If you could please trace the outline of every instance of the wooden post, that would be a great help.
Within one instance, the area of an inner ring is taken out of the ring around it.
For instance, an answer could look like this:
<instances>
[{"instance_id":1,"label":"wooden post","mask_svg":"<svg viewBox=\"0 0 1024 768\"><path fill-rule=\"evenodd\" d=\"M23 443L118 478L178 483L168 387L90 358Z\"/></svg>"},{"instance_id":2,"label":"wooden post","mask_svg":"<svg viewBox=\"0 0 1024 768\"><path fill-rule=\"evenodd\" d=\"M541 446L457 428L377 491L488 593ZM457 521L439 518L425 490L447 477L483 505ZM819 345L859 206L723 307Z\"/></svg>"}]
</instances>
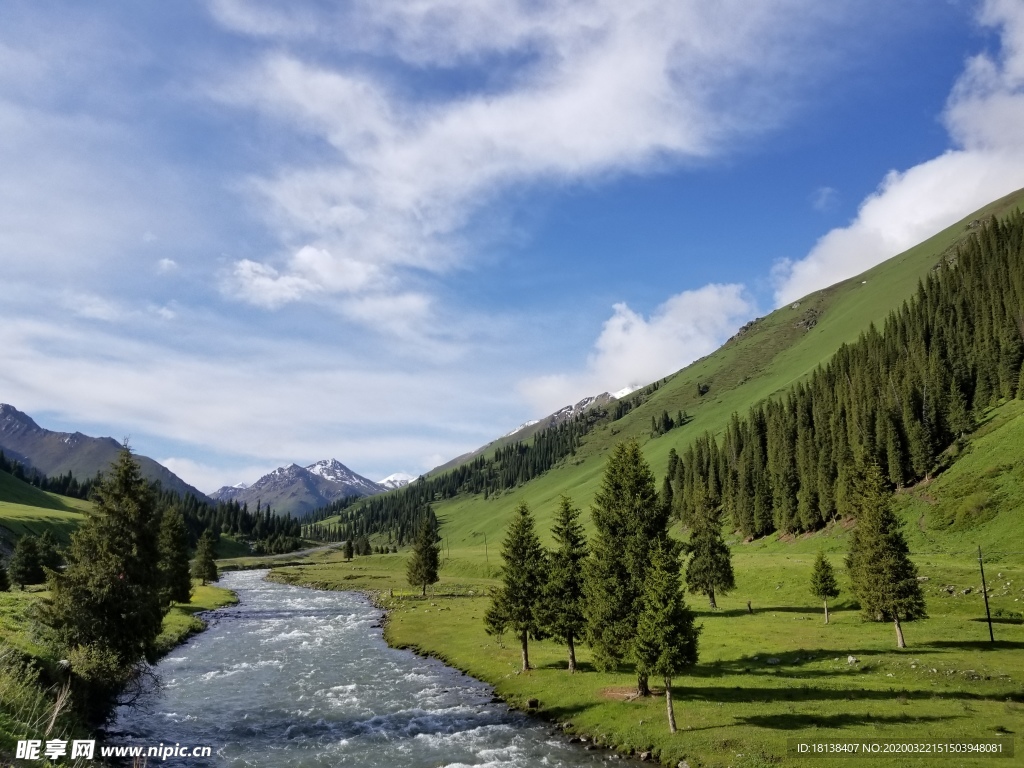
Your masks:
<instances>
[{"instance_id":1,"label":"wooden post","mask_svg":"<svg viewBox=\"0 0 1024 768\"><path fill-rule=\"evenodd\" d=\"M978 551L979 568L980 568L982 583L982 587L986 611L986 613L991 642L995 642L989 605L987 594L987 587L984 574L982 552L980 545Z\"/></svg>"}]
</instances>

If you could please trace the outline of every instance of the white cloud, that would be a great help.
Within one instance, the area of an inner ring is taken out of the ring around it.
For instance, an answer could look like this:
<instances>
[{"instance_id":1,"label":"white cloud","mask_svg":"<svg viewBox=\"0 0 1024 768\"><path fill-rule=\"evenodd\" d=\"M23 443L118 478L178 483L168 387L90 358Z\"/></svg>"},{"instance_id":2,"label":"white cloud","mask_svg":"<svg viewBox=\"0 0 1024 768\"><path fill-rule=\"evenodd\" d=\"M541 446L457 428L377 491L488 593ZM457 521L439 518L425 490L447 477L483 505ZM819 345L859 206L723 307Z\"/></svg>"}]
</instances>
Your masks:
<instances>
[{"instance_id":1,"label":"white cloud","mask_svg":"<svg viewBox=\"0 0 1024 768\"><path fill-rule=\"evenodd\" d=\"M438 0L391 4L355 2L340 10L317 12L304 5L290 12L266 4L220 0L211 6L216 19L234 31L271 41L255 69L242 71L212 91L215 98L245 110L259 110L305 137L321 140L333 150L311 167L283 163L276 172L250 179L249 190L269 208L268 217L292 256L280 261L239 261L225 290L259 305L272 307L325 293L377 292L413 269L440 274L466 261L478 215L507 190L541 182L566 184L618 173L642 172L716 155L739 137L770 128L781 118L786 91L812 76L810 30L820 28L825 12L805 0L779 0L751 5L733 0L713 4L672 0L517 3ZM400 90L371 70L315 61L303 40L331 36L342 48L390 60L397 57L422 68L458 67L483 80L481 86L454 94ZM794 49L800 49L804 67L794 67Z\"/></svg>"},{"instance_id":2,"label":"white cloud","mask_svg":"<svg viewBox=\"0 0 1024 768\"><path fill-rule=\"evenodd\" d=\"M229 467L211 465L204 462L182 457L169 457L156 459L165 467L204 493L211 493L227 485L235 485L240 482L251 483L277 467L264 464L251 464L233 465Z\"/></svg>"},{"instance_id":3,"label":"white cloud","mask_svg":"<svg viewBox=\"0 0 1024 768\"><path fill-rule=\"evenodd\" d=\"M614 304L612 317L605 322L583 371L535 377L521 382L520 389L542 414L587 396L646 384L676 371L693 361L713 351L754 312L754 304L745 296L743 286L711 284L696 290L686 291L671 297L646 319L623 303Z\"/></svg>"},{"instance_id":4,"label":"white cloud","mask_svg":"<svg viewBox=\"0 0 1024 768\"><path fill-rule=\"evenodd\" d=\"M74 314L85 319L102 320L108 322L113 322L123 318L125 314L123 310L114 303L94 294L70 291L65 291L60 298L61 302L65 308Z\"/></svg>"},{"instance_id":5,"label":"white cloud","mask_svg":"<svg viewBox=\"0 0 1024 768\"><path fill-rule=\"evenodd\" d=\"M826 186L822 186L815 191L811 198L812 207L816 210L821 211L825 211L834 207L837 201L838 195L838 191L832 187Z\"/></svg>"},{"instance_id":6,"label":"white cloud","mask_svg":"<svg viewBox=\"0 0 1024 768\"><path fill-rule=\"evenodd\" d=\"M208 469L182 467L183 478L204 488L217 467L276 466L294 461L307 463L334 455L362 474L387 475L400 465L426 472L437 454L449 458L483 444L515 417L507 397L496 389L492 371L461 371L454 376L447 365L418 365L412 373L399 365L377 364L343 352L332 344L294 337L281 340L251 338L232 344L224 328L203 329L225 342L217 355L191 349L186 338L184 351L150 339L134 341L101 328L58 324L13 313L4 315L4 365L0 367L0 389L4 399L30 414L47 411L87 432L91 423L114 435L131 434L137 450L148 455L190 456L197 450L212 457Z\"/></svg>"},{"instance_id":7,"label":"white cloud","mask_svg":"<svg viewBox=\"0 0 1024 768\"><path fill-rule=\"evenodd\" d=\"M1001 48L998 55L981 54L970 59L950 95L944 118L956 147L933 159L902 172L891 171L875 191L860 206L857 216L848 226L833 230L820 239L808 255L797 261L783 260L774 267L776 303L783 305L833 283L852 276L911 247L991 201L1024 186L1024 68L1024 4L1013 0L990 0L981 7L980 22L1001 29Z\"/></svg>"},{"instance_id":8,"label":"white cloud","mask_svg":"<svg viewBox=\"0 0 1024 768\"><path fill-rule=\"evenodd\" d=\"M179 267L175 260L168 258L161 258L157 264L157 271L162 274L166 274L174 271Z\"/></svg>"}]
</instances>

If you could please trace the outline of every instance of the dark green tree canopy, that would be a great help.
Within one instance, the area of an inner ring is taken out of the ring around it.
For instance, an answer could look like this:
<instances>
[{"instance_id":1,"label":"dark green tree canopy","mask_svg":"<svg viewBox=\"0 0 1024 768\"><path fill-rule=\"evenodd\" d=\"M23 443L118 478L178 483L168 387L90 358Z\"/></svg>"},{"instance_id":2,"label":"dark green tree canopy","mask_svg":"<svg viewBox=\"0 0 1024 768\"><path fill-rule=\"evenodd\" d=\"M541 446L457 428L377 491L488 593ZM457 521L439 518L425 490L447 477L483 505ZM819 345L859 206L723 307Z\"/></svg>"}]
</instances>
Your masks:
<instances>
[{"instance_id":1,"label":"dark green tree canopy","mask_svg":"<svg viewBox=\"0 0 1024 768\"><path fill-rule=\"evenodd\" d=\"M158 543L160 559L159 563L161 587L161 600L167 605L173 602L186 603L191 599L191 579L188 553L189 539L183 515L177 506L171 506L163 512Z\"/></svg>"},{"instance_id":2,"label":"dark green tree canopy","mask_svg":"<svg viewBox=\"0 0 1024 768\"><path fill-rule=\"evenodd\" d=\"M527 504L521 503L515 511L503 544L502 555L504 563L501 573L501 584L494 594L492 603L485 615L485 626L489 634L500 634L510 630L521 640L523 653L523 670L529 669L527 638L540 639L545 636L544 601L546 574L546 556L535 530L534 520Z\"/></svg>"},{"instance_id":3,"label":"dark green tree canopy","mask_svg":"<svg viewBox=\"0 0 1024 768\"><path fill-rule=\"evenodd\" d=\"M850 549L846 562L854 590L866 619L895 621L926 617L924 598L917 577L917 570L909 556L909 548L902 533L900 521L891 510L891 495L884 482L880 468L872 463L860 469L855 485L854 503L857 510L857 524L853 530Z\"/></svg>"},{"instance_id":4,"label":"dark green tree canopy","mask_svg":"<svg viewBox=\"0 0 1024 768\"><path fill-rule=\"evenodd\" d=\"M424 596L426 587L435 583L439 580L440 557L440 549L436 523L436 519L428 508L428 514L424 516L413 544L413 549L407 565L407 580L410 585L420 587ZM348 551L346 545L346 557Z\"/></svg>"},{"instance_id":5,"label":"dark green tree canopy","mask_svg":"<svg viewBox=\"0 0 1024 768\"><path fill-rule=\"evenodd\" d=\"M40 554L39 539L32 535L26 534L18 539L8 567L8 574L11 582L20 588L30 585L42 583L46 578Z\"/></svg>"},{"instance_id":6,"label":"dark green tree canopy","mask_svg":"<svg viewBox=\"0 0 1024 768\"><path fill-rule=\"evenodd\" d=\"M569 649L569 670L575 671L575 642L585 635L586 626L584 584L584 566L588 553L584 531L579 519L580 513L568 496L562 495L552 533L556 548L550 555L544 602L545 625L549 634L567 645Z\"/></svg>"},{"instance_id":7,"label":"dark green tree canopy","mask_svg":"<svg viewBox=\"0 0 1024 768\"><path fill-rule=\"evenodd\" d=\"M816 597L823 600L838 597L840 591L833 567L823 551L819 551L813 567L810 588L812 594Z\"/></svg>"},{"instance_id":8,"label":"dark green tree canopy","mask_svg":"<svg viewBox=\"0 0 1024 768\"><path fill-rule=\"evenodd\" d=\"M52 600L44 614L64 648L87 647L114 660L122 666L129 666L152 653L153 643L160 631L164 608L160 593L158 522L155 497L126 443L117 460L94 488L94 508L83 525L72 535L65 570L48 574Z\"/></svg>"},{"instance_id":9,"label":"dark green tree canopy","mask_svg":"<svg viewBox=\"0 0 1024 768\"><path fill-rule=\"evenodd\" d=\"M667 536L668 511L657 493L654 477L636 440L627 440L615 447L607 463L601 488L591 509L595 530L586 570L586 591L589 639L593 650L595 665L602 670L612 670L630 656L639 614L644 582L649 564L651 548ZM641 681L640 688L646 689L646 681Z\"/></svg>"},{"instance_id":10,"label":"dark green tree canopy","mask_svg":"<svg viewBox=\"0 0 1024 768\"><path fill-rule=\"evenodd\" d=\"M705 496L700 503L693 517L693 524L690 540L686 549L690 556L686 569L686 582L689 590L708 596L711 608L717 608L716 593L720 595L728 593L735 587L734 575L731 563L731 553L723 538L721 530L722 525L719 512Z\"/></svg>"},{"instance_id":11,"label":"dark green tree canopy","mask_svg":"<svg viewBox=\"0 0 1024 768\"><path fill-rule=\"evenodd\" d=\"M642 607L637 627L634 655L638 669L646 674L670 678L683 672L698 661L698 639L701 628L695 624L694 616L685 603L680 582L678 545L670 540L663 540L652 549L651 562L642 597Z\"/></svg>"},{"instance_id":12,"label":"dark green tree canopy","mask_svg":"<svg viewBox=\"0 0 1024 768\"><path fill-rule=\"evenodd\" d=\"M197 544L196 553L191 565L191 577L198 579L204 587L208 582L216 581L219 576L217 567L215 562L217 554L217 540L211 530L207 529L200 538Z\"/></svg>"}]
</instances>

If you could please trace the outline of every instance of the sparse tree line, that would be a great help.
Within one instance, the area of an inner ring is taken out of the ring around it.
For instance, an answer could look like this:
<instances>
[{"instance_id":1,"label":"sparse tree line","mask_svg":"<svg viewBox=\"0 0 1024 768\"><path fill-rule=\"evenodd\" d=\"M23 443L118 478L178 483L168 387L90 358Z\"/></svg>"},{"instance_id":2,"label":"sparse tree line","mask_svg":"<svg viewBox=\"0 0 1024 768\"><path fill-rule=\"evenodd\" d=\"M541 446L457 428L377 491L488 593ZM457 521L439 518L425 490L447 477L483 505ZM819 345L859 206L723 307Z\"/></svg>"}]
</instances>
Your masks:
<instances>
[{"instance_id":1,"label":"sparse tree line","mask_svg":"<svg viewBox=\"0 0 1024 768\"><path fill-rule=\"evenodd\" d=\"M69 471L62 475L51 477L47 477L34 468L27 468L19 462L8 459L0 449L0 471L8 472L18 479L28 483L44 491L56 493L68 497L82 499L88 499L93 485L97 481L98 477L80 481Z\"/></svg>"},{"instance_id":2,"label":"sparse tree line","mask_svg":"<svg viewBox=\"0 0 1024 768\"><path fill-rule=\"evenodd\" d=\"M944 259L920 285L914 298L889 315L881 332L872 326L853 344L843 345L829 362L783 396L752 407L744 419L735 413L720 439L706 432L669 464L674 512L686 525L692 522L704 497L723 507L735 528L748 537L760 537L776 531L797 533L821 528L827 521L854 515L854 467L877 464L887 485L896 489L929 476L946 447L973 429L977 415L1003 398L1024 397L1021 372L1024 355L1024 219L1019 211L1002 221L989 220L958 249L955 259Z\"/></svg>"},{"instance_id":3,"label":"sparse tree line","mask_svg":"<svg viewBox=\"0 0 1024 768\"><path fill-rule=\"evenodd\" d=\"M525 502L517 507L503 543L501 582L483 619L489 635L512 634L520 644L522 671L530 670L529 641L550 637L567 646L569 672L577 671L576 648L581 641L589 644L595 668L612 672L630 663L637 677L637 696L650 695L650 676L663 679L670 730L676 729L671 693L672 679L698 662L700 629L684 599L683 582L691 593L704 595L715 609L717 596L735 589L730 550L722 536L723 508L707 495L700 497L690 521L690 537L685 545L668 536L672 500L656 493L654 477L635 439L617 445L608 462L602 484L591 510L595 534L588 543L575 506L563 495L552 531L555 549L547 552L541 545L531 512ZM890 509L890 493L877 464L859 466L850 492L858 520L845 564L865 618L894 622L898 647L904 647L902 621L926 616L923 597L898 520ZM839 596L838 584L830 562L820 553L811 572L810 593L823 601L828 622L828 600Z\"/></svg>"},{"instance_id":4,"label":"sparse tree line","mask_svg":"<svg viewBox=\"0 0 1024 768\"><path fill-rule=\"evenodd\" d=\"M683 410L678 411L675 417L670 416L667 410L663 410L660 417L651 416L651 429L650 433L652 438L656 438L668 432L673 429L684 425L690 422L693 418Z\"/></svg>"},{"instance_id":5,"label":"sparse tree line","mask_svg":"<svg viewBox=\"0 0 1024 768\"><path fill-rule=\"evenodd\" d=\"M88 720L102 720L125 689L138 682L148 663L154 661L163 617L175 602L189 602L195 578L203 584L218 579L215 562L218 534L211 525L199 537L194 558L190 560L190 535L179 504L162 505L152 485L143 478L138 464L126 446L111 469L93 485L93 508L62 550L48 530L41 536L21 536L6 570L0 567L0 589L9 588L8 579L18 586L45 582L50 598L39 602L36 616L42 637L62 660L75 707Z\"/></svg>"},{"instance_id":6,"label":"sparse tree line","mask_svg":"<svg viewBox=\"0 0 1024 768\"><path fill-rule=\"evenodd\" d=\"M276 515L269 506L263 507L258 501L256 513L250 512L247 504L239 505L237 501L219 502L215 504L200 500L190 493L183 496L176 491L163 489L159 481L147 481L161 509L176 505L183 516L190 540L190 546L195 546L202 534L209 529L218 540L221 534L230 535L249 542L256 554L275 554L288 552L301 548L301 524L290 516ZM0 469L42 490L74 498L89 500L94 486L101 480L102 475L82 481L77 480L70 471L65 474L48 478L34 469L26 469L19 462L8 460L0 450Z\"/></svg>"}]
</instances>

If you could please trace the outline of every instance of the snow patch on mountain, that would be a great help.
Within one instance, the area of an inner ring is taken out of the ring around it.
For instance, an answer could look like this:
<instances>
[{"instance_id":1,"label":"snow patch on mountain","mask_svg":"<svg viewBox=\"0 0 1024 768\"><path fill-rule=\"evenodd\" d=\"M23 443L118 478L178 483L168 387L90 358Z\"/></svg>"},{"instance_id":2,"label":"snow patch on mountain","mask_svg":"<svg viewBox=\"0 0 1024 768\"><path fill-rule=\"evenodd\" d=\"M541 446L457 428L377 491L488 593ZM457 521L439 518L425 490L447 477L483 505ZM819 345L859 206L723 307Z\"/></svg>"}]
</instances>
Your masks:
<instances>
[{"instance_id":1,"label":"snow patch on mountain","mask_svg":"<svg viewBox=\"0 0 1024 768\"><path fill-rule=\"evenodd\" d=\"M640 389L640 385L632 386L632 385L624 388L616 392L611 394L610 396L616 399L620 399L626 396L639 389Z\"/></svg>"},{"instance_id":2,"label":"snow patch on mountain","mask_svg":"<svg viewBox=\"0 0 1024 768\"><path fill-rule=\"evenodd\" d=\"M520 425L511 431L505 434L503 437L508 437L513 435L522 430L539 423L539 419L533 419L535 420L530 420Z\"/></svg>"},{"instance_id":3,"label":"snow patch on mountain","mask_svg":"<svg viewBox=\"0 0 1024 768\"><path fill-rule=\"evenodd\" d=\"M378 481L377 484L382 486L389 490L400 488L416 481L417 477L408 473L400 472L396 472Z\"/></svg>"}]
</instances>

